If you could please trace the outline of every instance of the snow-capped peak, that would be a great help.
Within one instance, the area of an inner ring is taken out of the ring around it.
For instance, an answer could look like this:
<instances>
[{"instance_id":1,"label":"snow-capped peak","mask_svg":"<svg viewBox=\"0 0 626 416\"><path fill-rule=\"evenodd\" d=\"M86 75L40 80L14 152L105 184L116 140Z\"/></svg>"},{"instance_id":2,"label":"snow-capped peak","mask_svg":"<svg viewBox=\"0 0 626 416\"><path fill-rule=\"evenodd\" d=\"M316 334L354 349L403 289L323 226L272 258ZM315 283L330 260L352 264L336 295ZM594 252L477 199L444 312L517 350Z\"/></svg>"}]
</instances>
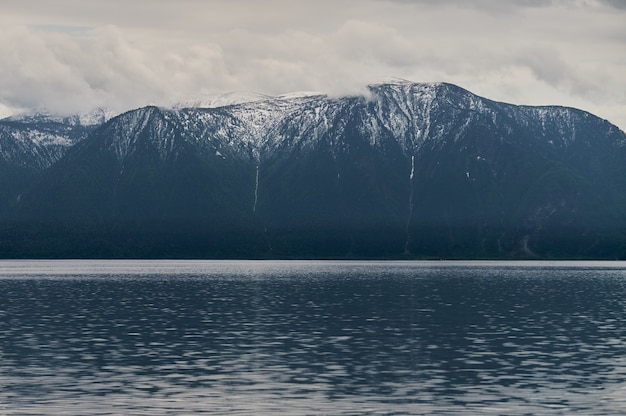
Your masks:
<instances>
[{"instance_id":1,"label":"snow-capped peak","mask_svg":"<svg viewBox=\"0 0 626 416\"><path fill-rule=\"evenodd\" d=\"M234 105L250 103L266 100L270 98L269 96L252 92L230 92L225 94L213 95L207 95L194 99L190 99L175 103L171 107L175 109L190 108L216 108Z\"/></svg>"},{"instance_id":2,"label":"snow-capped peak","mask_svg":"<svg viewBox=\"0 0 626 416\"><path fill-rule=\"evenodd\" d=\"M398 77L388 77L383 79L380 83L371 84L370 86L395 85L412 87L416 86L427 87L436 87L445 84L441 82L420 82L418 83Z\"/></svg>"},{"instance_id":3,"label":"snow-capped peak","mask_svg":"<svg viewBox=\"0 0 626 416\"><path fill-rule=\"evenodd\" d=\"M282 100L286 100L306 98L325 96L323 93L314 91L296 91L298 92L294 92L280 95L274 98L276 98Z\"/></svg>"},{"instance_id":4,"label":"snow-capped peak","mask_svg":"<svg viewBox=\"0 0 626 416\"><path fill-rule=\"evenodd\" d=\"M305 91L299 91L276 96L272 96L251 92L233 92L217 95L206 95L199 98L186 100L176 103L171 106L173 109L192 108L217 108L236 105L248 104L266 101L281 100L291 100L323 96L321 92Z\"/></svg>"},{"instance_id":5,"label":"snow-capped peak","mask_svg":"<svg viewBox=\"0 0 626 416\"><path fill-rule=\"evenodd\" d=\"M96 126L104 123L114 117L116 114L108 108L103 107L99 107L89 111L76 114L68 115L58 114L50 111L44 108L39 108L22 112L5 118L5 120L19 122L25 122L30 123L35 122L58 123L63 124L85 126Z\"/></svg>"},{"instance_id":6,"label":"snow-capped peak","mask_svg":"<svg viewBox=\"0 0 626 416\"><path fill-rule=\"evenodd\" d=\"M78 118L81 125L86 126L92 126L101 124L108 121L112 118L117 115L116 113L107 108L103 107L99 107L87 112L78 114Z\"/></svg>"}]
</instances>

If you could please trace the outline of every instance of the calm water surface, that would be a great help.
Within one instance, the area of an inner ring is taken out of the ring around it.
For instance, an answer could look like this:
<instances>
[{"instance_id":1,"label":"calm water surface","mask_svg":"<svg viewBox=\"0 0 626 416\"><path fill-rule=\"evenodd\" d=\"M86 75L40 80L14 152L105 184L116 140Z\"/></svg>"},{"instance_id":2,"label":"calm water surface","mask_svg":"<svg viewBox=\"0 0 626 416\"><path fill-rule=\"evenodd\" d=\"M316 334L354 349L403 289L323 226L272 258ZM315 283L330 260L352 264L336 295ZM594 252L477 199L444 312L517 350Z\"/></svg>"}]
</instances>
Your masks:
<instances>
[{"instance_id":1,"label":"calm water surface","mask_svg":"<svg viewBox=\"0 0 626 416\"><path fill-rule=\"evenodd\" d=\"M626 414L626 263L454 262L210 262L84 261L26 262L0 261L0 414L97 415L235 414L239 415L484 414Z\"/></svg>"}]
</instances>

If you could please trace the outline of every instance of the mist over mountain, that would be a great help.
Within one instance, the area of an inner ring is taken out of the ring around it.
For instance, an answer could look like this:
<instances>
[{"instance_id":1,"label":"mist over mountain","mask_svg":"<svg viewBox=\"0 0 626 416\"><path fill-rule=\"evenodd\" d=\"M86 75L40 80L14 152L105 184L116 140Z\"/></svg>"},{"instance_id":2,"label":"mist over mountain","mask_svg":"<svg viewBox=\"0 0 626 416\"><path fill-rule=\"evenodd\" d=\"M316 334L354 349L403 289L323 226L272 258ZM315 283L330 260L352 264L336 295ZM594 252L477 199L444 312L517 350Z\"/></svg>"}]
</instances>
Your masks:
<instances>
[{"instance_id":1,"label":"mist over mountain","mask_svg":"<svg viewBox=\"0 0 626 416\"><path fill-rule=\"evenodd\" d=\"M369 87L369 96L331 97L309 93L278 97L254 96L191 102L171 108L145 107L87 125L67 119L0 120L0 167L3 173L0 185L0 257L337 258L626 258L626 135L614 125L587 112L571 108L518 106L484 99L450 83L419 84L400 80Z\"/></svg>"}]
</instances>

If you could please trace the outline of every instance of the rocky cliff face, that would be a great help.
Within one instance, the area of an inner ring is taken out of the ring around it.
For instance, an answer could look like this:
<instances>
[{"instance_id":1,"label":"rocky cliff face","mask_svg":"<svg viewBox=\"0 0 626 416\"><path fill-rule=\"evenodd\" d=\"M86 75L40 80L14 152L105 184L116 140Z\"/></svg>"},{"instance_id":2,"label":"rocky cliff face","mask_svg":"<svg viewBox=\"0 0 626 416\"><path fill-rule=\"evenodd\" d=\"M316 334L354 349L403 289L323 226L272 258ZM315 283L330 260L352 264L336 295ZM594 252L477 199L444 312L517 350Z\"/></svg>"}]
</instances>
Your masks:
<instances>
[{"instance_id":1,"label":"rocky cliff face","mask_svg":"<svg viewBox=\"0 0 626 416\"><path fill-rule=\"evenodd\" d=\"M24 191L10 213L4 216L4 256L48 256L229 257L452 257L475 258L526 257L613 257L625 255L626 193L626 135L614 126L584 111L560 107L525 107L489 101L451 84L418 84L400 81L370 87L370 96L333 98L322 95L303 95L273 98L256 96L251 100L211 108L195 107L167 109L148 107L125 113L99 126L86 139L73 141L59 161L41 164L44 173Z\"/></svg>"}]
</instances>

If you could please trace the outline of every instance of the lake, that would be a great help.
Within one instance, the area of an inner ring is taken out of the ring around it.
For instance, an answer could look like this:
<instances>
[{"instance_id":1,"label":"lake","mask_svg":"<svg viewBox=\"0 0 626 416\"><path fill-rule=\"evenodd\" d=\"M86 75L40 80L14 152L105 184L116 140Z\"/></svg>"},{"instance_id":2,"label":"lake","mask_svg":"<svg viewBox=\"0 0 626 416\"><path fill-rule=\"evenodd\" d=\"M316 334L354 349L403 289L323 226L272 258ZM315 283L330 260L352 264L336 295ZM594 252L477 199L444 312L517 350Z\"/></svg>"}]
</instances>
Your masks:
<instances>
[{"instance_id":1,"label":"lake","mask_svg":"<svg viewBox=\"0 0 626 416\"><path fill-rule=\"evenodd\" d=\"M626 262L444 262L215 261L0 261L0 415L175 415L179 414L294 415L417 415L626 414Z\"/></svg>"}]
</instances>

